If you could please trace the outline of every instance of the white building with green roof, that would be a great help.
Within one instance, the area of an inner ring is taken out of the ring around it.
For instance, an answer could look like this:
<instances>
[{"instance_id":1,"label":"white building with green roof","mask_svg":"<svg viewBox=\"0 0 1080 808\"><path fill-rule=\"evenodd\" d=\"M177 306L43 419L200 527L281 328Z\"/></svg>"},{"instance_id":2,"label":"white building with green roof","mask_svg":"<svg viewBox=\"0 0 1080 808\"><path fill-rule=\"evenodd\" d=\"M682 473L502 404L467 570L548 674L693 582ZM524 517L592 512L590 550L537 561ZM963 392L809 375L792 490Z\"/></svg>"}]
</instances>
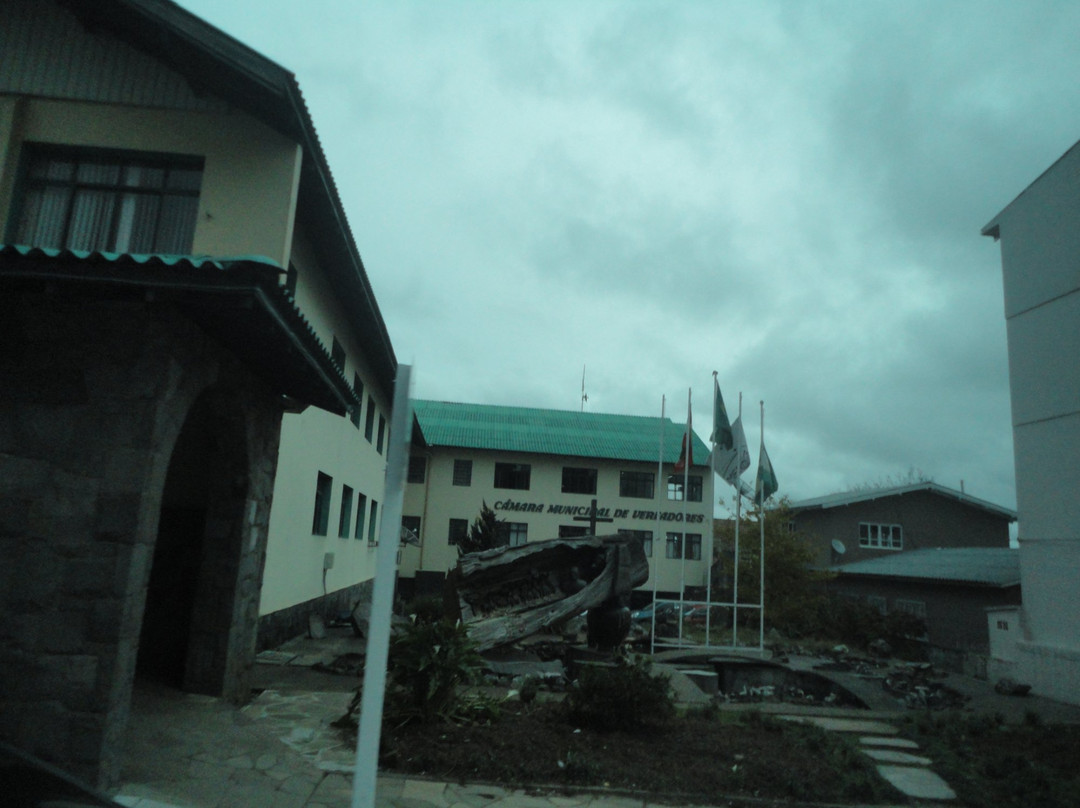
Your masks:
<instances>
[{"instance_id":1,"label":"white building with green roof","mask_svg":"<svg viewBox=\"0 0 1080 808\"><path fill-rule=\"evenodd\" d=\"M692 461L687 478L672 471L680 455L685 425L663 418L417 400L414 409L422 440L414 438L403 512L403 524L417 535L420 543L403 546L400 577L415 580L421 592L457 563L457 538L465 533L487 503L505 523L507 543L516 544L590 533L591 502L596 501L598 535L628 533L642 539L659 593L675 594L683 587L705 587L712 524L713 474L707 463L708 447L694 434L692 440ZM653 590L652 576L643 588ZM660 467L661 433L664 458Z\"/></svg>"}]
</instances>

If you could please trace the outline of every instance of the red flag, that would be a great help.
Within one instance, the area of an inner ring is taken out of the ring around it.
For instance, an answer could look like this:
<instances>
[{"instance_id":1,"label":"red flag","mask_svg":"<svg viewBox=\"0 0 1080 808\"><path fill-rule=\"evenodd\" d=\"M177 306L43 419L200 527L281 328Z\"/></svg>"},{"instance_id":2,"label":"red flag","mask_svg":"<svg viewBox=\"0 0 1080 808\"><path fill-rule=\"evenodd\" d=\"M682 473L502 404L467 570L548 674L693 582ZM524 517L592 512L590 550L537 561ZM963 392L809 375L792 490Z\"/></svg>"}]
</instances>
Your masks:
<instances>
[{"instance_id":1,"label":"red flag","mask_svg":"<svg viewBox=\"0 0 1080 808\"><path fill-rule=\"evenodd\" d=\"M673 469L674 473L683 473L687 467L694 464L692 453L692 443L691 439L692 431L692 422L690 400L688 392L688 412L687 417L686 430L683 437L680 455Z\"/></svg>"}]
</instances>

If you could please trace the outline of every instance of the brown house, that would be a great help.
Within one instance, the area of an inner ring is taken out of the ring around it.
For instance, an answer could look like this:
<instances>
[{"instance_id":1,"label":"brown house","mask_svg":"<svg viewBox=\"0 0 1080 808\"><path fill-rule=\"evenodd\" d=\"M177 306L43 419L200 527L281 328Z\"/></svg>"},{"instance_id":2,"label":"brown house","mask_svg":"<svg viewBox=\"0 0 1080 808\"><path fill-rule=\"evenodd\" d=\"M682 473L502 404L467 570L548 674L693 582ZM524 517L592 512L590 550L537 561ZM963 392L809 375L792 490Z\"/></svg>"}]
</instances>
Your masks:
<instances>
[{"instance_id":1,"label":"brown house","mask_svg":"<svg viewBox=\"0 0 1080 808\"><path fill-rule=\"evenodd\" d=\"M916 484L862 491L844 492L790 503L792 529L807 537L816 547L815 566L828 567L892 555L902 552L935 548L991 547L1005 548L1009 547L1009 525L1017 519L1016 512L932 482L921 482Z\"/></svg>"},{"instance_id":2,"label":"brown house","mask_svg":"<svg viewBox=\"0 0 1080 808\"><path fill-rule=\"evenodd\" d=\"M989 650L988 608L1019 605L1021 601L1019 549L970 547L914 550L841 565L832 569L836 576L829 584L830 592L868 603L885 612L907 612L925 621L931 659L938 665L984 678Z\"/></svg>"}]
</instances>

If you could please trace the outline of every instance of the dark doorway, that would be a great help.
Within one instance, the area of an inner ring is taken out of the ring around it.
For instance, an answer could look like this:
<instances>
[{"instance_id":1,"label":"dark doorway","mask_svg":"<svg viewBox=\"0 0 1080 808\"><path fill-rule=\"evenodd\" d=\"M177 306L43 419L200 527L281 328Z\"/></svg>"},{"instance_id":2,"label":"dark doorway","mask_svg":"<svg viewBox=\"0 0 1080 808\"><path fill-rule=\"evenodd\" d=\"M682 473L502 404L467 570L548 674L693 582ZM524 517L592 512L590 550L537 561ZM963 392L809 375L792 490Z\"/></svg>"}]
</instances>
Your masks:
<instances>
[{"instance_id":1,"label":"dark doorway","mask_svg":"<svg viewBox=\"0 0 1080 808\"><path fill-rule=\"evenodd\" d=\"M234 516L242 511L247 489L246 461L243 446L243 420L224 396L205 391L191 408L174 447L167 472L139 642L136 671L140 677L185 690L222 695L232 623L231 616L236 587L234 574L239 565L241 521Z\"/></svg>"}]
</instances>

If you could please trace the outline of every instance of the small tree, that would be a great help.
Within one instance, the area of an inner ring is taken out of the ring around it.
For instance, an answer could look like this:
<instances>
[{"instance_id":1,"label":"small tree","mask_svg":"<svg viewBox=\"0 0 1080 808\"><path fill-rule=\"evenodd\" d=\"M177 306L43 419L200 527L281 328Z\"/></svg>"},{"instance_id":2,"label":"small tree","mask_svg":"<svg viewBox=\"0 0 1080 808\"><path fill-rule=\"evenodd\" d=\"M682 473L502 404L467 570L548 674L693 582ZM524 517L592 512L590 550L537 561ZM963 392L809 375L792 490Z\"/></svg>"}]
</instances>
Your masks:
<instances>
[{"instance_id":1,"label":"small tree","mask_svg":"<svg viewBox=\"0 0 1080 808\"><path fill-rule=\"evenodd\" d=\"M508 536L505 527L505 521L498 519L494 511L486 505L484 500L480 513L469 528L468 533L459 540L458 547L459 555L486 550L507 544Z\"/></svg>"},{"instance_id":2,"label":"small tree","mask_svg":"<svg viewBox=\"0 0 1080 808\"><path fill-rule=\"evenodd\" d=\"M804 535L789 529L790 510L787 498L783 498L773 507L765 508L765 612L766 624L788 634L798 635L816 631L821 608L826 599L824 583L828 580L828 573L811 568L816 551ZM763 512L758 505L750 505L742 514L740 529L739 603L758 603L760 595L760 520ZM733 556L735 521L716 522L715 562L731 568Z\"/></svg>"}]
</instances>

